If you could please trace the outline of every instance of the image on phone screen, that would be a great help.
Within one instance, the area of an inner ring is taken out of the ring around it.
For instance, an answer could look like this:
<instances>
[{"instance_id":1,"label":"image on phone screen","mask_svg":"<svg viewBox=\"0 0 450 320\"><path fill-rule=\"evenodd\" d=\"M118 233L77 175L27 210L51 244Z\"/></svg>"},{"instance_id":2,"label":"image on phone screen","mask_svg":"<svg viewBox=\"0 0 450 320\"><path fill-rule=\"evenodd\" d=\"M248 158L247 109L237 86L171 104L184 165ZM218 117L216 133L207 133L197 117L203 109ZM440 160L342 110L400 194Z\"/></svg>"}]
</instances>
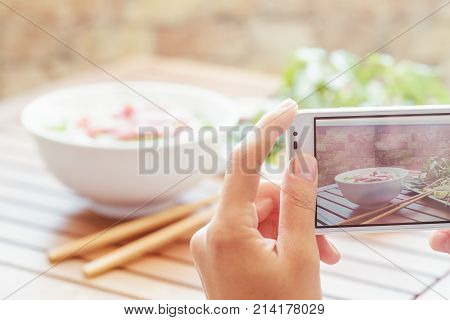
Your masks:
<instances>
[{"instance_id":1,"label":"image on phone screen","mask_svg":"<svg viewBox=\"0 0 450 320\"><path fill-rule=\"evenodd\" d=\"M422 115L327 117L316 117L314 123L314 147L319 169L316 220L316 228L332 228L449 223L450 219L450 115Z\"/></svg>"}]
</instances>

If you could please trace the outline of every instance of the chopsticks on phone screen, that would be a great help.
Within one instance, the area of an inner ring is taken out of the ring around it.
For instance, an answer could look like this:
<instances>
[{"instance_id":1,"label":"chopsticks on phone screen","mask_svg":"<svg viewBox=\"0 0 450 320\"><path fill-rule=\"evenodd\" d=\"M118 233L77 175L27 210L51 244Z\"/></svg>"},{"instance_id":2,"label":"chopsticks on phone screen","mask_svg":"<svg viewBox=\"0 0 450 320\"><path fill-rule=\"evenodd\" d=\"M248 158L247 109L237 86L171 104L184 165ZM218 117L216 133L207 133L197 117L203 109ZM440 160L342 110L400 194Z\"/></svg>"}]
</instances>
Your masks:
<instances>
[{"instance_id":1,"label":"chopsticks on phone screen","mask_svg":"<svg viewBox=\"0 0 450 320\"><path fill-rule=\"evenodd\" d=\"M406 199L402 200L401 202L397 203L395 207L387 211L383 212L383 213L361 223L364 224L368 224L387 216L392 214L401 209L433 193L433 191L428 191L428 192Z\"/></svg>"},{"instance_id":2,"label":"chopsticks on phone screen","mask_svg":"<svg viewBox=\"0 0 450 320\"><path fill-rule=\"evenodd\" d=\"M51 262L56 262L87 254L98 250L110 245L116 244L122 241L144 235L143 237L111 252L83 266L84 275L91 276L97 275L110 269L121 265L148 252L153 251L165 245L181 236L198 228L207 223L212 216L212 209L205 209L198 213L192 213L202 208L210 205L218 198L214 196L193 203L180 205L166 210L122 223L112 228L100 231L95 233L53 248L48 251L48 257ZM149 234L146 233L155 231Z\"/></svg>"},{"instance_id":3,"label":"chopsticks on phone screen","mask_svg":"<svg viewBox=\"0 0 450 320\"><path fill-rule=\"evenodd\" d=\"M431 191L424 193L413 196L396 203L390 204L381 208L367 212L363 214L359 215L343 221L336 225L344 225L364 218L373 217L365 221L360 224L367 224L375 221L381 218L391 214L429 195L433 192Z\"/></svg>"}]
</instances>

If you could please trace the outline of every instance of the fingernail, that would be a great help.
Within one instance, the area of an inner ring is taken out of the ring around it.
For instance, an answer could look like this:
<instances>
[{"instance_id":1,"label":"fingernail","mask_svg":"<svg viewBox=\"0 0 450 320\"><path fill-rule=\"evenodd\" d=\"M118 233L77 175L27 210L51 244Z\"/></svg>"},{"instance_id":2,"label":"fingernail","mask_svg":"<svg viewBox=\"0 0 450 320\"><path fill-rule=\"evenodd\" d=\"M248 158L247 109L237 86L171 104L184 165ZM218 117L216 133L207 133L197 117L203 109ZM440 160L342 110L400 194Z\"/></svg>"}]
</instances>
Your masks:
<instances>
[{"instance_id":1,"label":"fingernail","mask_svg":"<svg viewBox=\"0 0 450 320\"><path fill-rule=\"evenodd\" d=\"M293 158L293 172L296 176L311 182L315 181L317 173L317 163L315 158L311 156L307 155L298 155Z\"/></svg>"},{"instance_id":2,"label":"fingernail","mask_svg":"<svg viewBox=\"0 0 450 320\"><path fill-rule=\"evenodd\" d=\"M287 110L293 108L294 106L297 107L297 102L292 99L289 98L285 100L278 106L278 110Z\"/></svg>"}]
</instances>

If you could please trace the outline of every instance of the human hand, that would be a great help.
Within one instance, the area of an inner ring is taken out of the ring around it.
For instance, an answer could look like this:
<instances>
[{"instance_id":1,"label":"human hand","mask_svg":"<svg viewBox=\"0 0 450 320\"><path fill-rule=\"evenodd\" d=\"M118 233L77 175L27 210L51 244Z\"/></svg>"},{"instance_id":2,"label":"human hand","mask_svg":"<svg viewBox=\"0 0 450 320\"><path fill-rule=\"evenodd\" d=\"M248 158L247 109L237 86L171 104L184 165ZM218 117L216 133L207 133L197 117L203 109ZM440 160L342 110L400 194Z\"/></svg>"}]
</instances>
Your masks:
<instances>
[{"instance_id":1,"label":"human hand","mask_svg":"<svg viewBox=\"0 0 450 320\"><path fill-rule=\"evenodd\" d=\"M289 167L285 172L281 188L267 182L260 185L259 169L280 134L288 129L296 114L297 104L290 99L283 102L278 109L268 114L259 121L255 128L233 151L230 168L225 176L224 186L217 214L208 225L198 231L191 240L191 250L207 296L212 299L321 299L319 264L320 258L326 263L336 263L340 257L339 252L322 236L315 237L315 212L317 181L317 162L313 156L303 156L307 169L300 165L299 156L292 159Z\"/></svg>"},{"instance_id":2,"label":"human hand","mask_svg":"<svg viewBox=\"0 0 450 320\"><path fill-rule=\"evenodd\" d=\"M438 251L450 254L450 230L438 230L440 231L435 231L432 235L429 240L431 248L437 251Z\"/></svg>"}]
</instances>

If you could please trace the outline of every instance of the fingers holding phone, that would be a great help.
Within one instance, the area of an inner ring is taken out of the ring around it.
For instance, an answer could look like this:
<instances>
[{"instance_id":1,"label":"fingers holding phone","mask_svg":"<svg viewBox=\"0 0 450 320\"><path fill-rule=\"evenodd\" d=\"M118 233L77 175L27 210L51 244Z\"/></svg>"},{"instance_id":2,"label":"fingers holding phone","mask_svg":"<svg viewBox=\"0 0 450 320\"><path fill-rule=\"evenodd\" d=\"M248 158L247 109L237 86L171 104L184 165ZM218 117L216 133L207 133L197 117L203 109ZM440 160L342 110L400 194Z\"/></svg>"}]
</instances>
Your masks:
<instances>
[{"instance_id":1,"label":"fingers holding phone","mask_svg":"<svg viewBox=\"0 0 450 320\"><path fill-rule=\"evenodd\" d=\"M291 100L287 100L276 110L265 116L256 126L257 132L252 133L234 150L230 167L226 175L223 191L218 211L211 223L196 233L191 240L191 250L207 296L212 299L321 299L319 263L320 256L319 247L323 249L327 258L333 251L322 237L316 241L314 230L317 167L314 158L310 157L311 166L305 171L287 172L284 178L287 190L282 191L276 186L260 185L259 169L263 161L280 134L288 128L296 115L297 105ZM284 130L269 130L278 134L268 134L270 125Z\"/></svg>"}]
</instances>

